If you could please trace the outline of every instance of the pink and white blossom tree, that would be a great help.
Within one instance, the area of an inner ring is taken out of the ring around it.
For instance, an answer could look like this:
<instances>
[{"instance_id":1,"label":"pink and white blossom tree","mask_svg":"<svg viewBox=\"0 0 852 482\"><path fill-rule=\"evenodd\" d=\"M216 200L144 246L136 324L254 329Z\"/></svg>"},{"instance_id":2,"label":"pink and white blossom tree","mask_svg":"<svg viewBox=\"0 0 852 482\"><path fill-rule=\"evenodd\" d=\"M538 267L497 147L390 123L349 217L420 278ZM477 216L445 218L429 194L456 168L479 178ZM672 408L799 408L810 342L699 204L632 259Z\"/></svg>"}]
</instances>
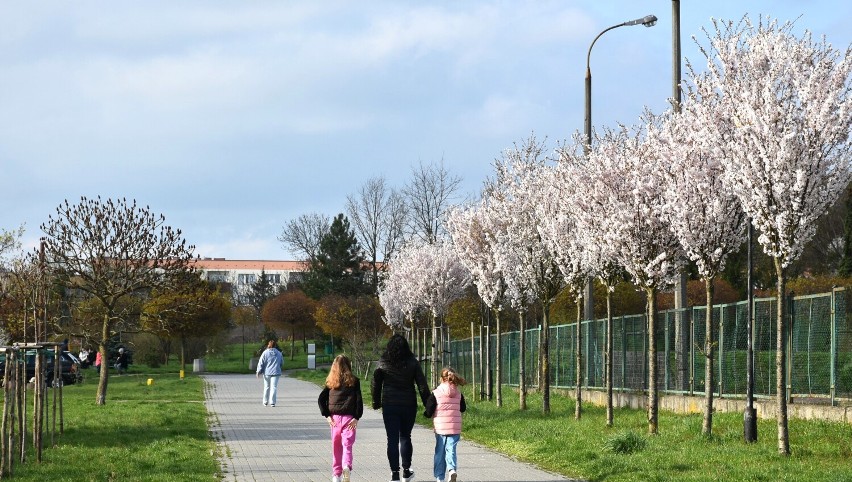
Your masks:
<instances>
[{"instance_id":1,"label":"pink and white blossom tree","mask_svg":"<svg viewBox=\"0 0 852 482\"><path fill-rule=\"evenodd\" d=\"M704 114L704 126L711 130L717 122L724 127L726 118L734 123L727 151L729 155L720 157L725 169L725 179L760 233L758 240L766 253L773 258L777 277L777 329L776 376L778 452L787 456L790 452L787 416L785 368L786 362L786 269L801 253L804 245L813 237L817 219L837 198L850 181L852 110L852 49L836 50L824 38L816 42L808 31L799 38L794 35L792 23L763 18L756 24L746 17L739 23L715 21L713 32L708 32L709 46L701 49L707 60L706 75L689 74L695 90L707 97L698 100L711 106Z\"/></svg>"},{"instance_id":2,"label":"pink and white blossom tree","mask_svg":"<svg viewBox=\"0 0 852 482\"><path fill-rule=\"evenodd\" d=\"M412 243L404 246L391 261L384 287L380 292L380 302L387 313L413 312L416 308L427 310L430 314L433 341L432 346L431 366L432 382L436 386L439 373L437 343L437 332L438 322L446 313L451 303L462 296L470 281L470 273L460 261L456 252L448 243L439 242L434 244Z\"/></svg>"},{"instance_id":3,"label":"pink and white blossom tree","mask_svg":"<svg viewBox=\"0 0 852 482\"><path fill-rule=\"evenodd\" d=\"M663 184L660 174L660 158L644 134L644 129L630 129L622 127L617 130L607 130L589 155L589 160L584 167L584 180L590 187L584 194L588 201L599 208L598 214L603 242L610 245L617 261L631 276L634 283L644 289L647 297L648 367L648 428L650 435L658 432L657 358L656 339L656 292L674 283L681 256L679 244L663 214Z\"/></svg>"},{"instance_id":4,"label":"pink and white blossom tree","mask_svg":"<svg viewBox=\"0 0 852 482\"><path fill-rule=\"evenodd\" d=\"M543 311L539 349L539 389L542 394L542 408L544 413L550 413L549 323L549 312L553 299L562 289L563 281L553 255L547 248L538 231L538 218L535 211L535 205L539 198L532 190L532 184L526 180L533 179L544 170L551 158L543 154L545 144L531 135L528 140L505 151L495 162L495 179L486 186L484 196L490 209L494 210L496 216L507 221L502 230L496 232L495 248L498 252L497 263L507 285L507 292L513 303L524 303L527 299L540 301Z\"/></svg>"},{"instance_id":5,"label":"pink and white blossom tree","mask_svg":"<svg viewBox=\"0 0 852 482\"><path fill-rule=\"evenodd\" d=\"M604 205L607 201L605 197L586 194L597 189L600 173L587 164L587 158L582 149L585 139L576 133L573 144L564 146L560 151L559 162L554 171L555 180L562 186L562 192L565 197L562 202L570 213L574 221L572 237L577 245L583 247L580 251L583 263L591 276L595 277L606 289L606 303L607 311L604 356L604 373L606 396L606 426L613 426L613 336L612 295L616 286L624 278L624 271L618 263L613 245L607 241L608 226L602 215L608 208Z\"/></svg>"},{"instance_id":6,"label":"pink and white blossom tree","mask_svg":"<svg viewBox=\"0 0 852 482\"><path fill-rule=\"evenodd\" d=\"M584 256L585 246L578 230L577 212L574 201L574 191L564 175L565 169L559 169L560 166L538 169L534 174L525 178L524 183L526 189L534 199L539 234L563 277L565 285L575 300L577 307L575 345L575 419L580 420L582 412L583 360L582 347L582 322L583 293L591 272Z\"/></svg>"},{"instance_id":7,"label":"pink and white blossom tree","mask_svg":"<svg viewBox=\"0 0 852 482\"><path fill-rule=\"evenodd\" d=\"M500 354L501 346L500 315L506 303L506 285L496 259L497 251L492 244L496 241L495 231L501 229L503 220L494 218L483 200L474 205L453 207L449 210L446 219L446 227L461 262L471 274L471 278L481 299L494 313L497 326L497 353ZM496 406L502 407L502 357L498 356L496 360Z\"/></svg>"},{"instance_id":8,"label":"pink and white blossom tree","mask_svg":"<svg viewBox=\"0 0 852 482\"><path fill-rule=\"evenodd\" d=\"M694 109L698 102L691 90L689 100L680 113L668 112L660 127L650 125L648 136L663 161L661 165L664 182L664 203L662 210L687 257L695 263L699 274L705 283L705 335L703 353L705 360L705 402L702 433L709 436L712 432L713 392L715 385L713 378L713 356L714 336L713 331L714 279L723 271L727 256L740 248L744 240L746 219L738 199L723 180L724 170L720 158L728 155L725 142L730 136L730 130L723 130L721 123L712 130L700 127L708 124L704 113L713 112L709 103Z\"/></svg>"}]
</instances>

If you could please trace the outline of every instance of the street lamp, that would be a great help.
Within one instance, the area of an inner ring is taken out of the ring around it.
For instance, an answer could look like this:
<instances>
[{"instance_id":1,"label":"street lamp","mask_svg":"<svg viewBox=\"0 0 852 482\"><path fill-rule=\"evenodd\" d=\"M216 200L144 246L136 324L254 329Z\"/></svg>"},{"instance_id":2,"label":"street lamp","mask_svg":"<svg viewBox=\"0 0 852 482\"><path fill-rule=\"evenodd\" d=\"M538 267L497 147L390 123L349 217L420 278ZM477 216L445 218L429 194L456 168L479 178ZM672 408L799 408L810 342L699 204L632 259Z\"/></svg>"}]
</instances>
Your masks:
<instances>
[{"instance_id":1,"label":"street lamp","mask_svg":"<svg viewBox=\"0 0 852 482\"><path fill-rule=\"evenodd\" d=\"M621 23L607 28L599 33L594 39L590 45L587 55L587 67L585 81L585 141L584 152L587 158L590 152L592 140L591 107L591 82L590 59L592 49L597 40L605 33L613 29L624 26L643 25L649 28L657 23L657 17L653 15L648 15L641 18ZM584 295L585 305L584 310L586 320L594 319L593 279L587 282L585 297Z\"/></svg>"},{"instance_id":2,"label":"street lamp","mask_svg":"<svg viewBox=\"0 0 852 482\"><path fill-rule=\"evenodd\" d=\"M747 367L746 406L744 413L744 437L745 441L751 443L757 441L757 423L756 410L754 406L754 322L753 304L754 302L753 295L753 240L753 230L751 217L749 218L747 229L747 241L748 245L747 254Z\"/></svg>"}]
</instances>

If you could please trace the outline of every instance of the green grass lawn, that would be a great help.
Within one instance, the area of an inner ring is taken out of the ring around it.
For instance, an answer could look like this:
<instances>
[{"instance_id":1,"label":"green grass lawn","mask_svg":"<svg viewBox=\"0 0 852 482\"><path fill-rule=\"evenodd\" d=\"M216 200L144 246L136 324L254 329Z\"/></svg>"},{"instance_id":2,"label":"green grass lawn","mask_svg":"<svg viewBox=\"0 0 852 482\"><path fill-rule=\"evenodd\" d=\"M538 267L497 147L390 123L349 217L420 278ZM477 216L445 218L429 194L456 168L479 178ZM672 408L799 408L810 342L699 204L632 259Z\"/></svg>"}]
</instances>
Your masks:
<instances>
[{"instance_id":1,"label":"green grass lawn","mask_svg":"<svg viewBox=\"0 0 852 482\"><path fill-rule=\"evenodd\" d=\"M186 376L182 381L176 373L110 375L106 406L97 406L94 401L98 382L92 369L90 376L83 383L63 387L64 433L60 435L57 424L55 446L51 446L52 420L45 425L43 461L38 464L32 449L31 428L28 433L29 457L24 464L14 463L12 480L33 481L109 481L132 480L169 481L220 481L220 467L215 453L216 447L208 432L202 380L195 376ZM147 378L153 378L153 385L147 385ZM47 399L52 402L52 394L49 390ZM32 392L27 392L31 403Z\"/></svg>"},{"instance_id":2,"label":"green grass lawn","mask_svg":"<svg viewBox=\"0 0 852 482\"><path fill-rule=\"evenodd\" d=\"M498 409L493 401L476 402L468 389L465 393L468 409L464 416L463 438L491 448L510 456L566 476L598 481L852 481L852 426L845 424L791 419L789 425L792 456L783 458L777 454L776 427L774 420L759 420L757 444L746 444L743 440L743 414L715 414L712 437L701 436L702 415L659 414L659 435L647 436L647 415L644 410L616 409L613 429L605 428L605 409L586 404L580 421L574 420L574 401L554 393L551 399L551 415L541 414L541 397L535 394L528 396L528 411L518 411L518 397L508 386L504 391L504 406ZM327 372L323 370L294 372L293 376L322 384ZM369 383L362 381L365 405L369 405ZM418 423L429 426L430 421L418 414Z\"/></svg>"}]
</instances>

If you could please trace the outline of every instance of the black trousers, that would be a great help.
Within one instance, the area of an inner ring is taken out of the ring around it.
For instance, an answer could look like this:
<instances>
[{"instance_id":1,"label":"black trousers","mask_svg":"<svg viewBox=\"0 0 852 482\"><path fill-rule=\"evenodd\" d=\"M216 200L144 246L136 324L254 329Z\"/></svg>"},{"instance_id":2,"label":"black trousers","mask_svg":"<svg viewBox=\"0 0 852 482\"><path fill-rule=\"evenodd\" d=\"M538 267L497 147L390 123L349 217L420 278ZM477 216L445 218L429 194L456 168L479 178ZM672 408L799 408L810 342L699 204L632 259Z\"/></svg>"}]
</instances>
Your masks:
<instances>
[{"instance_id":1,"label":"black trousers","mask_svg":"<svg viewBox=\"0 0 852 482\"><path fill-rule=\"evenodd\" d=\"M409 469L411 465L413 450L411 435L415 421L417 406L412 407L398 406L382 406L384 424L387 437L387 455L391 471L395 472L400 471L400 455L401 457L401 464L403 469Z\"/></svg>"}]
</instances>

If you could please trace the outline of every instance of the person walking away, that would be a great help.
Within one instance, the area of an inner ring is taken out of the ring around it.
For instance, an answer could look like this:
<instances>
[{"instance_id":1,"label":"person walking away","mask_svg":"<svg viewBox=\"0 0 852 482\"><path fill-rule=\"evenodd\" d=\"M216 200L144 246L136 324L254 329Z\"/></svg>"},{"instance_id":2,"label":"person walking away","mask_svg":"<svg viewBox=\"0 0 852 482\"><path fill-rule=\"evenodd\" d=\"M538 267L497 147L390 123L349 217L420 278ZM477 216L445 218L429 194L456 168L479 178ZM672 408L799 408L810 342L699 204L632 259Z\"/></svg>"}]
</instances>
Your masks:
<instances>
[{"instance_id":1,"label":"person walking away","mask_svg":"<svg viewBox=\"0 0 852 482\"><path fill-rule=\"evenodd\" d=\"M95 363L94 366L97 371L100 372L100 370L102 362L102 356L100 351L99 349L96 353Z\"/></svg>"},{"instance_id":2,"label":"person walking away","mask_svg":"<svg viewBox=\"0 0 852 482\"><path fill-rule=\"evenodd\" d=\"M128 368L128 355L123 347L119 348L119 352L118 356L116 360L115 367L117 370L119 375L126 373Z\"/></svg>"},{"instance_id":3,"label":"person walking away","mask_svg":"<svg viewBox=\"0 0 852 482\"><path fill-rule=\"evenodd\" d=\"M372 405L375 410L381 408L387 439L387 456L392 474L391 482L400 481L409 482L413 480L414 473L411 469L413 450L411 435L418 406L417 399L418 394L424 407L430 392L420 364L411 351L407 340L398 333L390 338L374 372L371 383ZM400 467L402 472L400 479Z\"/></svg>"},{"instance_id":4,"label":"person walking away","mask_svg":"<svg viewBox=\"0 0 852 482\"><path fill-rule=\"evenodd\" d=\"M428 418L433 418L433 424L436 442L433 469L433 474L437 482L445 482L445 475L449 475L448 481L457 482L457 445L460 438L462 423L462 414L466 409L465 399L458 387L463 385L467 382L451 368L447 367L441 371L441 383L431 394L426 402L424 416Z\"/></svg>"},{"instance_id":5,"label":"person walking away","mask_svg":"<svg viewBox=\"0 0 852 482\"><path fill-rule=\"evenodd\" d=\"M352 449L356 438L356 430L358 422L363 414L363 402L360 385L360 381L352 372L350 360L344 355L338 355L334 360L326 380L325 385L318 398L318 403L321 413L326 419L331 429L332 453L332 482L350 482L350 476L353 466L353 453Z\"/></svg>"},{"instance_id":6,"label":"person walking away","mask_svg":"<svg viewBox=\"0 0 852 482\"><path fill-rule=\"evenodd\" d=\"M264 386L262 400L264 406L270 405L275 408L277 400L277 387L282 372L283 360L283 355L278 349L274 340L269 340L267 347L261 355L258 362L256 374L258 378L263 374Z\"/></svg>"}]
</instances>

